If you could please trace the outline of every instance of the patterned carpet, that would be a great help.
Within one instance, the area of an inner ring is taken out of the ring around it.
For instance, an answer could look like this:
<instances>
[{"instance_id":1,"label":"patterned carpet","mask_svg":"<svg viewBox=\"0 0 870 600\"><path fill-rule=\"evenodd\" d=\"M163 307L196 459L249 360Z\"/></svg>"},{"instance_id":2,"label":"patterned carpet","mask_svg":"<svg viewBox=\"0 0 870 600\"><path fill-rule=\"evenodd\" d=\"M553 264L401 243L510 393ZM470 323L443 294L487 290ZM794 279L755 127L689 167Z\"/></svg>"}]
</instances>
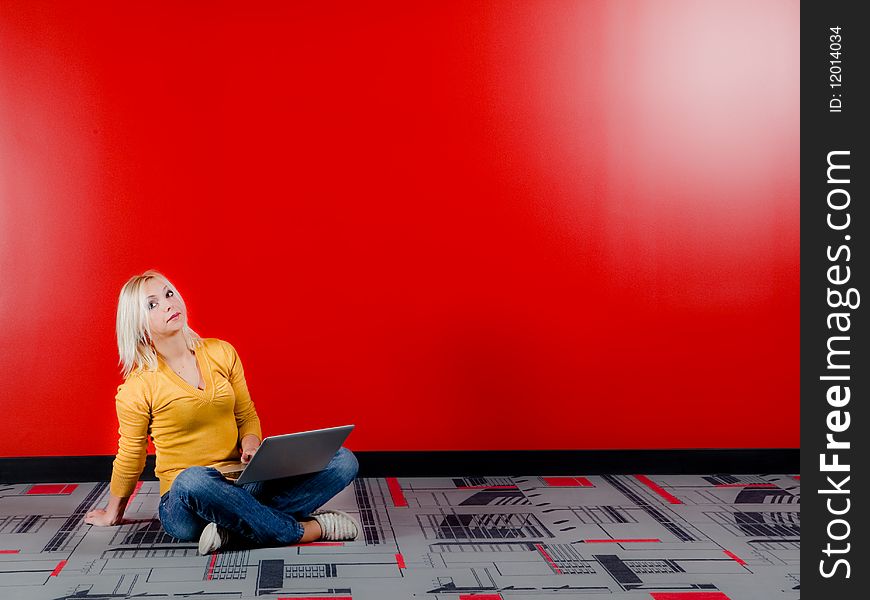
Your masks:
<instances>
[{"instance_id":1,"label":"patterned carpet","mask_svg":"<svg viewBox=\"0 0 870 600\"><path fill-rule=\"evenodd\" d=\"M353 513L365 532L357 541L234 551L199 557L195 544L180 542L164 533L157 519L158 482L142 482L125 515L136 522L110 529L83 525L82 518L91 508L104 506L108 483L28 484L0 485L0 599L279 598L298 600L376 600L422 598L434 600L548 600L607 596L611 599L696 600L798 599L799 595L800 477L795 475L715 475L514 476L478 478L359 478L326 506Z\"/></svg>"}]
</instances>

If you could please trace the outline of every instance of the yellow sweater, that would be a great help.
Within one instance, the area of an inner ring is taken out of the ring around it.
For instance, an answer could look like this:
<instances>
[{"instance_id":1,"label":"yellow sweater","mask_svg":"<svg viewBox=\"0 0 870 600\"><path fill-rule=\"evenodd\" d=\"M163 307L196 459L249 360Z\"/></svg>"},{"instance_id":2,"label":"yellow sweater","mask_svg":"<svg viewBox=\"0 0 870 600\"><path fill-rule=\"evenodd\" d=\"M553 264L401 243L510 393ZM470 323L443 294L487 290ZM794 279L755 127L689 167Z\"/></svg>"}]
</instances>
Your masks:
<instances>
[{"instance_id":1,"label":"yellow sweater","mask_svg":"<svg viewBox=\"0 0 870 600\"><path fill-rule=\"evenodd\" d=\"M147 435L151 435L156 451L156 475L160 481L160 496L169 490L174 479L181 471L190 466L223 466L240 460L239 444L244 435L253 434L262 439L261 425L247 387L241 362L234 348L228 342L208 337L194 352L205 384L204 391L192 386L179 376L160 358L158 371L133 371L118 388L116 403L119 426L119 449L114 461L110 490L114 496L130 497L144 467L147 449Z\"/></svg>"}]
</instances>

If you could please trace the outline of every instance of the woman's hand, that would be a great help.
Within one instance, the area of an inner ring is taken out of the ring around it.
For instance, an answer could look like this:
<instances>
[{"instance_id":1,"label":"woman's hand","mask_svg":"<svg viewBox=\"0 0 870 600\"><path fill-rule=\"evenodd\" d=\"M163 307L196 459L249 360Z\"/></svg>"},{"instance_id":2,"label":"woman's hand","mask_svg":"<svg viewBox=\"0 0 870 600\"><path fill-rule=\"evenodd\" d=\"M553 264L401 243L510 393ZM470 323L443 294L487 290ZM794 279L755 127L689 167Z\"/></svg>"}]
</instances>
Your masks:
<instances>
[{"instance_id":1,"label":"woman's hand","mask_svg":"<svg viewBox=\"0 0 870 600\"><path fill-rule=\"evenodd\" d=\"M241 462L244 464L248 464L251 460L259 447L253 447L249 449L243 449L241 455Z\"/></svg>"},{"instance_id":2,"label":"woman's hand","mask_svg":"<svg viewBox=\"0 0 870 600\"><path fill-rule=\"evenodd\" d=\"M260 439L256 436L249 433L241 442L241 462L245 464L249 463L256 452L260 445Z\"/></svg>"},{"instance_id":3,"label":"woman's hand","mask_svg":"<svg viewBox=\"0 0 870 600\"><path fill-rule=\"evenodd\" d=\"M110 491L108 495L108 501L105 509L96 509L87 513L84 519L85 523L98 526L111 526L131 522L123 518L126 507L130 497L122 497L116 496Z\"/></svg>"},{"instance_id":4,"label":"woman's hand","mask_svg":"<svg viewBox=\"0 0 870 600\"><path fill-rule=\"evenodd\" d=\"M99 526L112 526L122 524L125 520L120 516L109 512L105 509L96 509L87 513L84 522L88 524Z\"/></svg>"}]
</instances>

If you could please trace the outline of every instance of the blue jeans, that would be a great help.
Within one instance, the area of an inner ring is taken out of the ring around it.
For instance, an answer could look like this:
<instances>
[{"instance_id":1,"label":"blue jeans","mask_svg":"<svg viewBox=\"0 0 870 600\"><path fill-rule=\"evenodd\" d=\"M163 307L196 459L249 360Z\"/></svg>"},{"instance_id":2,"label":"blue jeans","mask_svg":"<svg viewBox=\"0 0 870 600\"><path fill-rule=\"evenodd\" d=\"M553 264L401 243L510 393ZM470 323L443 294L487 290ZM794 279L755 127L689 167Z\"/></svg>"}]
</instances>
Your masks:
<instances>
[{"instance_id":1,"label":"blue jeans","mask_svg":"<svg viewBox=\"0 0 870 600\"><path fill-rule=\"evenodd\" d=\"M175 538L185 541L197 540L206 525L211 521L234 534L233 539L237 542L246 541L254 545L289 545L297 542L303 536L303 528L299 521L324 504L353 481L358 471L358 462L353 453L342 446L323 471L312 474L238 485L226 480L215 468L196 466L183 470L173 482L170 490L161 497L158 510L159 518L165 531Z\"/></svg>"}]
</instances>

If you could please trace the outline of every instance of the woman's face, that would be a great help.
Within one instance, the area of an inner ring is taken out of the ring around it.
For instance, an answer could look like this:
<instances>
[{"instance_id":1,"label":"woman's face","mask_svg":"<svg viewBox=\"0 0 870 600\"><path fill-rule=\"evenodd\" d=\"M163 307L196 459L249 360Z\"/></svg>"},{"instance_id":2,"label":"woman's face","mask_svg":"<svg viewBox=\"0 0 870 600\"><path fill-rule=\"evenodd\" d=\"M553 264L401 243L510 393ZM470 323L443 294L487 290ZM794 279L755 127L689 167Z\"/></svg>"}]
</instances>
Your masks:
<instances>
[{"instance_id":1,"label":"woman's face","mask_svg":"<svg viewBox=\"0 0 870 600\"><path fill-rule=\"evenodd\" d=\"M153 339L170 336L181 330L186 321L186 308L183 302L176 292L161 280L157 278L152 278L145 282L143 286L146 297L146 308Z\"/></svg>"}]
</instances>

